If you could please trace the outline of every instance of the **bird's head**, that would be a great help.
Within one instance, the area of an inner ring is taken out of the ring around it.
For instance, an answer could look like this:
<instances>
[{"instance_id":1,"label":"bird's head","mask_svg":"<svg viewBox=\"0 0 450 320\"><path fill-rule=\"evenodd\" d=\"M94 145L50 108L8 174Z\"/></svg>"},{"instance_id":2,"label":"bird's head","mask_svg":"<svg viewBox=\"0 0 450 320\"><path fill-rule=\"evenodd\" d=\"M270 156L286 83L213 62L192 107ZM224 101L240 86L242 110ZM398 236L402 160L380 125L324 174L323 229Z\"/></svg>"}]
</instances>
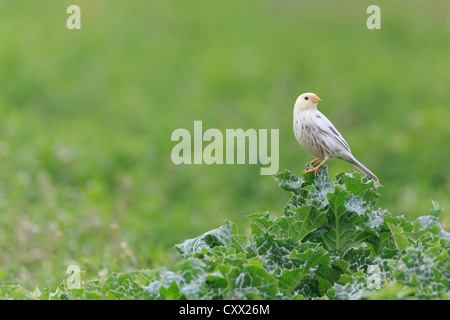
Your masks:
<instances>
[{"instance_id":1,"label":"bird's head","mask_svg":"<svg viewBox=\"0 0 450 320\"><path fill-rule=\"evenodd\" d=\"M301 110L316 109L317 107L318 102L322 100L315 94L313 93L302 93L297 99L295 105L295 107Z\"/></svg>"}]
</instances>

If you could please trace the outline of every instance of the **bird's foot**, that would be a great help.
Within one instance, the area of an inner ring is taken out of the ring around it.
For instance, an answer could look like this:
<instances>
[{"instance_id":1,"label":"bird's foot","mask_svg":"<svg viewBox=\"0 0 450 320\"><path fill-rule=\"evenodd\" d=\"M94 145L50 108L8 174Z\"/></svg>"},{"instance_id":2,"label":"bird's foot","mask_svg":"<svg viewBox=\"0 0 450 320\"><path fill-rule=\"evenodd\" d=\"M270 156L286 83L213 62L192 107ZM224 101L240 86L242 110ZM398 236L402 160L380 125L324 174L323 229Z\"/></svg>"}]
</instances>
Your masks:
<instances>
[{"instance_id":1,"label":"bird's foot","mask_svg":"<svg viewBox=\"0 0 450 320\"><path fill-rule=\"evenodd\" d=\"M312 172L314 172L314 175L317 176L318 169L328 160L326 159L324 159L318 166L314 167L310 167L303 173L306 174ZM320 159L316 159L311 162L312 163L317 163L317 160L321 159L319 158Z\"/></svg>"},{"instance_id":2,"label":"bird's foot","mask_svg":"<svg viewBox=\"0 0 450 320\"><path fill-rule=\"evenodd\" d=\"M307 163L306 166L307 168L311 167L312 164L316 164L321 158L316 158L318 159L315 159Z\"/></svg>"},{"instance_id":3,"label":"bird's foot","mask_svg":"<svg viewBox=\"0 0 450 320\"><path fill-rule=\"evenodd\" d=\"M312 167L306 170L304 173L305 174L312 172L314 172L314 175L317 176L317 173L320 166L316 166L318 167Z\"/></svg>"}]
</instances>

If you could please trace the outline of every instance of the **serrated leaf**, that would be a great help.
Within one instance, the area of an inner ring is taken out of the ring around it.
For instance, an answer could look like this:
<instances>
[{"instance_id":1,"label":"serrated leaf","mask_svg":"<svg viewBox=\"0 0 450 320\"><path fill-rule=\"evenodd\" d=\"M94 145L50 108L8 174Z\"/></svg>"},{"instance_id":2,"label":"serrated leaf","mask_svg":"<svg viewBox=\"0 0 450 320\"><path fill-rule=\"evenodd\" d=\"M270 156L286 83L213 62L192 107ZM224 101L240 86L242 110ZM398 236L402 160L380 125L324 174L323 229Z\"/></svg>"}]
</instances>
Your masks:
<instances>
[{"instance_id":1,"label":"serrated leaf","mask_svg":"<svg viewBox=\"0 0 450 320\"><path fill-rule=\"evenodd\" d=\"M163 297L167 300L177 300L181 298L182 296L179 289L176 280L172 281L168 287L166 287L162 286L159 291L162 297Z\"/></svg>"},{"instance_id":2,"label":"serrated leaf","mask_svg":"<svg viewBox=\"0 0 450 320\"><path fill-rule=\"evenodd\" d=\"M234 267L228 270L225 275L228 282L228 287L224 292L224 299L273 299L276 293L278 285L278 280L265 269L261 260L255 258L239 267Z\"/></svg>"},{"instance_id":3,"label":"serrated leaf","mask_svg":"<svg viewBox=\"0 0 450 320\"><path fill-rule=\"evenodd\" d=\"M363 295L367 289L367 285L365 277L361 276L362 277L353 277L350 282L347 282L343 285L336 283L332 289L328 290L328 295L330 299L335 300L359 300Z\"/></svg>"},{"instance_id":4,"label":"serrated leaf","mask_svg":"<svg viewBox=\"0 0 450 320\"><path fill-rule=\"evenodd\" d=\"M290 215L281 217L275 220L276 229L273 230L278 234L280 238L290 238L296 241L301 241L305 236L314 231L325 223L327 219L326 214L322 211L318 211L315 207L309 206L303 206L301 207L290 210Z\"/></svg>"},{"instance_id":5,"label":"serrated leaf","mask_svg":"<svg viewBox=\"0 0 450 320\"><path fill-rule=\"evenodd\" d=\"M355 226L345 214L346 213L345 200L348 194L349 193L338 188L336 188L334 193L326 195L329 201L328 222L329 228L323 236L323 241L329 249L344 252L352 245L352 240L354 239L356 231Z\"/></svg>"},{"instance_id":6,"label":"serrated leaf","mask_svg":"<svg viewBox=\"0 0 450 320\"><path fill-rule=\"evenodd\" d=\"M350 263L347 261L342 259L336 258L335 260L334 258L331 264L332 268L339 270L340 273L345 274L351 274L350 269Z\"/></svg>"},{"instance_id":7,"label":"serrated leaf","mask_svg":"<svg viewBox=\"0 0 450 320\"><path fill-rule=\"evenodd\" d=\"M450 242L450 234L445 231L442 227L439 221L439 217L442 210L437 202L432 200L433 208L430 214L431 215L421 216L416 219L415 224L419 226L419 231L423 231L430 232L443 238Z\"/></svg>"},{"instance_id":8,"label":"serrated leaf","mask_svg":"<svg viewBox=\"0 0 450 320\"><path fill-rule=\"evenodd\" d=\"M199 253L206 251L207 252L218 246L229 247L236 243L232 240L232 235L236 235L238 230L236 225L229 221L225 221L223 225L216 229L207 232L198 237L193 239L189 239L180 244L175 245L175 248L185 257L186 257L192 254Z\"/></svg>"},{"instance_id":9,"label":"serrated leaf","mask_svg":"<svg viewBox=\"0 0 450 320\"><path fill-rule=\"evenodd\" d=\"M278 239L273 235L265 234L255 238L255 243L251 245L250 251L252 254L257 256L263 259L265 264L266 269L270 272L274 274L279 274L282 270L287 268L289 269L293 267L292 262L289 258L289 256L294 249L298 247L297 243L292 240L288 238L282 239Z\"/></svg>"},{"instance_id":10,"label":"serrated leaf","mask_svg":"<svg viewBox=\"0 0 450 320\"><path fill-rule=\"evenodd\" d=\"M328 195L334 193L335 187L333 183L330 179L328 175L328 171L326 166L322 166L320 170L321 174L316 177L312 186L308 189L309 193L306 200L306 204L310 204L314 206L319 210L325 209L328 204L329 204Z\"/></svg>"},{"instance_id":11,"label":"serrated leaf","mask_svg":"<svg viewBox=\"0 0 450 320\"><path fill-rule=\"evenodd\" d=\"M399 227L393 224L394 223L387 222L387 224L393 236L396 248L399 250L403 250L411 246L412 244L406 235L402 227Z\"/></svg>"},{"instance_id":12,"label":"serrated leaf","mask_svg":"<svg viewBox=\"0 0 450 320\"><path fill-rule=\"evenodd\" d=\"M263 213L255 213L247 216L247 217L250 221L251 231L252 229L252 234L257 236L268 232L269 228L272 227L273 223L274 222L269 219L269 214L270 213L267 212Z\"/></svg>"},{"instance_id":13,"label":"serrated leaf","mask_svg":"<svg viewBox=\"0 0 450 320\"><path fill-rule=\"evenodd\" d=\"M319 267L326 268L331 260L328 253L321 245L310 243L305 243L300 245L298 249L294 249L288 258L292 261L292 268L283 270L281 274L277 277L280 282L279 284L280 290L290 293L292 292L303 278L308 275L312 275Z\"/></svg>"},{"instance_id":14,"label":"serrated leaf","mask_svg":"<svg viewBox=\"0 0 450 320\"><path fill-rule=\"evenodd\" d=\"M353 194L353 195L360 196L364 198L368 201L374 201L379 195L376 190L380 185L379 183L365 177L362 173L358 172L352 173L341 173L336 176L338 183L345 185L346 190Z\"/></svg>"},{"instance_id":15,"label":"serrated leaf","mask_svg":"<svg viewBox=\"0 0 450 320\"><path fill-rule=\"evenodd\" d=\"M285 170L285 171L274 176L274 178L278 185L280 187L284 190L289 191L296 193L299 193L302 185L304 183L303 179L298 177L294 174L288 170Z\"/></svg>"}]
</instances>

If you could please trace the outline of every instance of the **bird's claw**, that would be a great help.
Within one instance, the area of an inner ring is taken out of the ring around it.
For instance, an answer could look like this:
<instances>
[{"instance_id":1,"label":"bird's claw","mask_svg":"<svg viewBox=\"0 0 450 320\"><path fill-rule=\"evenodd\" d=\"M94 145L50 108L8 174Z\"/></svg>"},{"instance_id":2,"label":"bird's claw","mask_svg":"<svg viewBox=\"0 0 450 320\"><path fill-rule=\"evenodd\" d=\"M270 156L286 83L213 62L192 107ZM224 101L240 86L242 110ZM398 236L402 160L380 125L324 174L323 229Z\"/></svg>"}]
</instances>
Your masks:
<instances>
[{"instance_id":1,"label":"bird's claw","mask_svg":"<svg viewBox=\"0 0 450 320\"><path fill-rule=\"evenodd\" d=\"M316 164L320 158L316 159L307 164L307 169L304 174L312 172L314 172L315 176L317 176L317 173L319 169L327 160L327 158L324 159L321 163L314 167L309 167L310 164Z\"/></svg>"},{"instance_id":2,"label":"bird's claw","mask_svg":"<svg viewBox=\"0 0 450 320\"><path fill-rule=\"evenodd\" d=\"M312 164L317 164L317 163L320 159L321 158L316 158L318 159L315 159L307 163L306 162L306 167L309 168L310 168Z\"/></svg>"},{"instance_id":3,"label":"bird's claw","mask_svg":"<svg viewBox=\"0 0 450 320\"><path fill-rule=\"evenodd\" d=\"M304 174L311 173L309 172L314 172L314 175L317 176L317 171L318 173L319 166L315 167L312 167L306 170L305 170Z\"/></svg>"}]
</instances>

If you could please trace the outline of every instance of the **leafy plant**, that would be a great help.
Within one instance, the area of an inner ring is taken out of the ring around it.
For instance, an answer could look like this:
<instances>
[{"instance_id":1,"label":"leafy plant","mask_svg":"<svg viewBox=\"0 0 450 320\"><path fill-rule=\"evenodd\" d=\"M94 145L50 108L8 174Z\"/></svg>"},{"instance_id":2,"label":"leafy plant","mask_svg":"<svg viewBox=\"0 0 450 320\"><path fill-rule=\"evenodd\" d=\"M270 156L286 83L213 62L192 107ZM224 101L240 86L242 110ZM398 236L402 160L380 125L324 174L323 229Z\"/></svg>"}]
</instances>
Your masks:
<instances>
[{"instance_id":1,"label":"leafy plant","mask_svg":"<svg viewBox=\"0 0 450 320\"><path fill-rule=\"evenodd\" d=\"M326 167L322 167L317 177L310 173L301 178L287 170L275 176L276 184L292 194L280 217L272 217L268 212L249 214L251 234L240 234L236 225L228 220L219 227L175 246L182 258L176 271L164 269L138 271L119 274L115 273L103 280L89 281L79 289L67 289L63 284L53 293L36 291L31 293L18 286L0 287L0 297L16 298L99 299L344 299L448 299L450 271L449 259L450 235L444 231L439 222L440 206L433 202L433 209L430 215L420 217L414 221L408 221L402 216L393 216L388 211L374 208L380 184L368 179L359 173L337 175L335 183L330 180Z\"/></svg>"}]
</instances>

